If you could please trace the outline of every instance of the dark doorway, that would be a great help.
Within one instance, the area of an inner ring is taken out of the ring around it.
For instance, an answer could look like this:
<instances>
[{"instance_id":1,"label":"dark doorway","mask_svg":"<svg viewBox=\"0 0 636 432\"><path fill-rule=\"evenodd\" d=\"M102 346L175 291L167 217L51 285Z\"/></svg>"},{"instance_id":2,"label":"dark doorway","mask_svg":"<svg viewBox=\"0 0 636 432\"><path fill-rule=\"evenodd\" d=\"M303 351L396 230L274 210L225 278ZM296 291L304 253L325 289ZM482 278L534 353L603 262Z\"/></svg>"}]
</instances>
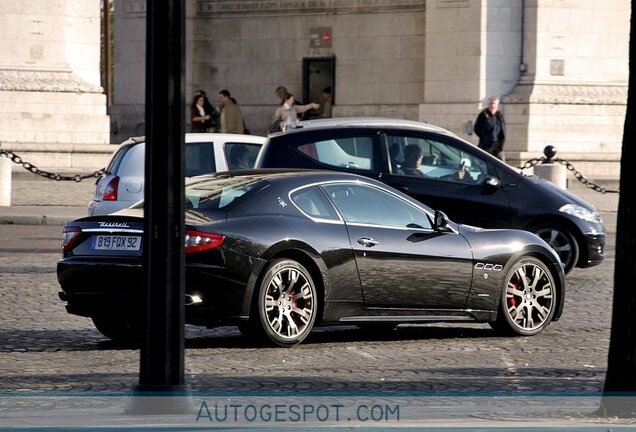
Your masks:
<instances>
[{"instance_id":1,"label":"dark doorway","mask_svg":"<svg viewBox=\"0 0 636 432\"><path fill-rule=\"evenodd\" d=\"M303 103L307 104L313 102L321 104L322 92L324 88L330 86L332 90L332 105L335 105L335 57L325 57L303 58ZM304 119L320 117L317 110L311 110Z\"/></svg>"}]
</instances>

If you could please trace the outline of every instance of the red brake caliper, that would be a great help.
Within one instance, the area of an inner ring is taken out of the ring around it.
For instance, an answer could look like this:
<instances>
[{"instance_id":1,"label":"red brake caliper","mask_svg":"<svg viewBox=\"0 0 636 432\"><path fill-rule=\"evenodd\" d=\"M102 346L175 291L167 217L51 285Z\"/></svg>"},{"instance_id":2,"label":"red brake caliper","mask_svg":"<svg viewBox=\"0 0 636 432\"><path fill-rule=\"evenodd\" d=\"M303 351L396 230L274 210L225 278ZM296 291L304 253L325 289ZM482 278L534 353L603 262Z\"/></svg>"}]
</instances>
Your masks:
<instances>
[{"instance_id":1,"label":"red brake caliper","mask_svg":"<svg viewBox=\"0 0 636 432\"><path fill-rule=\"evenodd\" d=\"M295 294L294 290L291 290L289 294L292 298L293 296L294 298ZM297 308L297 300L294 300L292 304L294 308Z\"/></svg>"},{"instance_id":2,"label":"red brake caliper","mask_svg":"<svg viewBox=\"0 0 636 432\"><path fill-rule=\"evenodd\" d=\"M515 307L517 303L516 299L513 294L513 296L507 299L508 307ZM518 288L517 284L514 284L513 282L514 289L517 290Z\"/></svg>"}]
</instances>

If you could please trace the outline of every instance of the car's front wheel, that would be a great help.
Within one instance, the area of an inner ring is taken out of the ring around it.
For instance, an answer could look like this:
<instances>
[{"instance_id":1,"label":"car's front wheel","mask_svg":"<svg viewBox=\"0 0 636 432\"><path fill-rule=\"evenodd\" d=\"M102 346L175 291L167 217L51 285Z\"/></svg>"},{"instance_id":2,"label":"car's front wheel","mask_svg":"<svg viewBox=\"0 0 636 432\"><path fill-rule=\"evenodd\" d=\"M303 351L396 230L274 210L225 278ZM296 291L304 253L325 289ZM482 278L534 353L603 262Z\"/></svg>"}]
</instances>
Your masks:
<instances>
[{"instance_id":1,"label":"car's front wheel","mask_svg":"<svg viewBox=\"0 0 636 432\"><path fill-rule=\"evenodd\" d=\"M557 292L553 276L547 266L541 261L532 257L525 257L516 262L511 268L503 282L499 310L497 320L491 323L492 327L510 334L529 336L539 333L550 323L557 307Z\"/></svg>"},{"instance_id":2,"label":"car's front wheel","mask_svg":"<svg viewBox=\"0 0 636 432\"><path fill-rule=\"evenodd\" d=\"M304 266L294 260L284 259L276 259L269 265L261 282L258 294L257 308L260 327L267 338L272 342L280 346L288 347L302 342L309 334L315 322L318 309L318 299L316 287L310 274Z\"/></svg>"},{"instance_id":3,"label":"car's front wheel","mask_svg":"<svg viewBox=\"0 0 636 432\"><path fill-rule=\"evenodd\" d=\"M579 249L577 241L569 229L559 224L542 224L531 228L530 231L534 233L544 240L559 256L566 275L576 264L579 257Z\"/></svg>"}]
</instances>

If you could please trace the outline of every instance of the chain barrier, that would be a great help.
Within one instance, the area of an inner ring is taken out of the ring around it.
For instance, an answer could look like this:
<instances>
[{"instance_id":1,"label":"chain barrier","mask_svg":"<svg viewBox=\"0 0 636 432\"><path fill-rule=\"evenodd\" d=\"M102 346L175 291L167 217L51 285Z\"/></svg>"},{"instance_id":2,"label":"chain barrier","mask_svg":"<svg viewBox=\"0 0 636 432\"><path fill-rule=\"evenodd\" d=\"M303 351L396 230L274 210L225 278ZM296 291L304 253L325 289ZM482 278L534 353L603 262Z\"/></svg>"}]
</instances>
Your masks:
<instances>
[{"instance_id":1,"label":"chain barrier","mask_svg":"<svg viewBox=\"0 0 636 432\"><path fill-rule=\"evenodd\" d=\"M604 194L609 193L619 193L619 190L609 190L592 182L574 167L571 163L566 160L558 158L549 158L542 156L542 157L530 159L521 166L517 167L522 170L531 168L541 163L550 162L557 162L564 166L573 173L574 177L590 189Z\"/></svg>"},{"instance_id":2,"label":"chain barrier","mask_svg":"<svg viewBox=\"0 0 636 432\"><path fill-rule=\"evenodd\" d=\"M39 169L34 165L28 162L23 161L20 156L10 151L0 149L0 156L5 156L15 163L20 165L25 169L33 173L46 178L58 181L71 181L80 182L85 179L92 178L97 178L106 173L105 167L90 174L81 175L67 176L54 173Z\"/></svg>"}]
</instances>

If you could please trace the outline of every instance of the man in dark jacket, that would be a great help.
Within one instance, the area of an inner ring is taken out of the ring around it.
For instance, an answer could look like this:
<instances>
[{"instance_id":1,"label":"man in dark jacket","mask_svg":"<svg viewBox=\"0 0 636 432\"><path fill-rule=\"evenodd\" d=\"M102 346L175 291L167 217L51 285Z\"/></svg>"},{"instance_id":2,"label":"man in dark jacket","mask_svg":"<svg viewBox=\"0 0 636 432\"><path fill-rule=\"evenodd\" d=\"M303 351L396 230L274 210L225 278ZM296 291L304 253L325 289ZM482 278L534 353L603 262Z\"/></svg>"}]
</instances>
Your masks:
<instances>
[{"instance_id":1,"label":"man in dark jacket","mask_svg":"<svg viewBox=\"0 0 636 432\"><path fill-rule=\"evenodd\" d=\"M487 108L480 112L476 120L474 127L474 131L479 138L479 142L478 147L501 159L501 155L504 145L506 133L506 127L504 117L502 112L498 110L499 100L495 97L489 97Z\"/></svg>"}]
</instances>

